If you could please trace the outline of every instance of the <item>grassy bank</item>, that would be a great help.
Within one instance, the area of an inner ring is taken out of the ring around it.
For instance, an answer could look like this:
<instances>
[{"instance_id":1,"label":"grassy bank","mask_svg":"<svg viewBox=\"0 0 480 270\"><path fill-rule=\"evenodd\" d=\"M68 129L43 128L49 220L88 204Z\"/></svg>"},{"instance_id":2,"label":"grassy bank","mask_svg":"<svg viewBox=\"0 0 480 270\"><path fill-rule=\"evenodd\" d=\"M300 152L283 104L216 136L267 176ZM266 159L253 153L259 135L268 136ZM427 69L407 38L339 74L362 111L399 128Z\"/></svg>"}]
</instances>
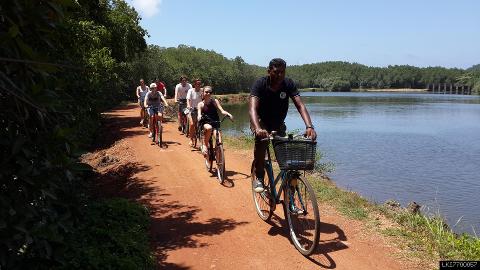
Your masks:
<instances>
[{"instance_id":1,"label":"grassy bank","mask_svg":"<svg viewBox=\"0 0 480 270\"><path fill-rule=\"evenodd\" d=\"M339 188L322 173L326 170L321 168L316 172L307 176L314 187L319 201L332 206L345 217L362 221L366 229L375 231L384 235L389 238L391 243L396 243L409 257L414 256L424 261L428 261L433 265L439 260L480 260L480 239L466 234L458 235L452 231L440 216L425 216L418 212L409 210L401 207L397 203L377 204L369 201L354 192L344 190ZM242 149L248 151L252 151L254 143L252 136L245 136L230 137L226 136L224 140L227 148Z\"/></svg>"},{"instance_id":2,"label":"grassy bank","mask_svg":"<svg viewBox=\"0 0 480 270\"><path fill-rule=\"evenodd\" d=\"M248 100L250 94L248 93L239 93L237 94L232 94L220 95L216 95L214 96L222 102L222 103L231 104L245 103L249 101Z\"/></svg>"}]
</instances>

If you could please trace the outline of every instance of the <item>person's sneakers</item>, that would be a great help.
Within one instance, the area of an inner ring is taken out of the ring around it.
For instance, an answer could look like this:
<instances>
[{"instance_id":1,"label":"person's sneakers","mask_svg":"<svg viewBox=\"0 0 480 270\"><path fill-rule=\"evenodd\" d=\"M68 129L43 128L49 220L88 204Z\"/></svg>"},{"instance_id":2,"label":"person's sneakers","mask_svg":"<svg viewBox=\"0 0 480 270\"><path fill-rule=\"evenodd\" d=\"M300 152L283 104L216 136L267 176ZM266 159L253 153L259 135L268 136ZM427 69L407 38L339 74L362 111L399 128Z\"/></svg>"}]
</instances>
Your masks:
<instances>
[{"instance_id":1,"label":"person's sneakers","mask_svg":"<svg viewBox=\"0 0 480 270\"><path fill-rule=\"evenodd\" d=\"M206 156L207 158L208 152L208 150L206 146L205 145L201 145L201 151L205 158Z\"/></svg>"},{"instance_id":2,"label":"person's sneakers","mask_svg":"<svg viewBox=\"0 0 480 270\"><path fill-rule=\"evenodd\" d=\"M296 207L294 204L290 206L290 212L295 215L300 215L304 214L304 210L300 208Z\"/></svg>"},{"instance_id":3,"label":"person's sneakers","mask_svg":"<svg viewBox=\"0 0 480 270\"><path fill-rule=\"evenodd\" d=\"M140 121L140 125L143 125L144 120L143 119Z\"/></svg>"},{"instance_id":4,"label":"person's sneakers","mask_svg":"<svg viewBox=\"0 0 480 270\"><path fill-rule=\"evenodd\" d=\"M256 178L253 183L253 188L255 192L260 193L264 191L265 190L263 182L263 179L259 178Z\"/></svg>"},{"instance_id":5,"label":"person's sneakers","mask_svg":"<svg viewBox=\"0 0 480 270\"><path fill-rule=\"evenodd\" d=\"M180 126L178 126L178 131L182 131L182 127Z\"/></svg>"},{"instance_id":6,"label":"person's sneakers","mask_svg":"<svg viewBox=\"0 0 480 270\"><path fill-rule=\"evenodd\" d=\"M153 133L151 131L148 136L148 138L152 138L153 137Z\"/></svg>"}]
</instances>

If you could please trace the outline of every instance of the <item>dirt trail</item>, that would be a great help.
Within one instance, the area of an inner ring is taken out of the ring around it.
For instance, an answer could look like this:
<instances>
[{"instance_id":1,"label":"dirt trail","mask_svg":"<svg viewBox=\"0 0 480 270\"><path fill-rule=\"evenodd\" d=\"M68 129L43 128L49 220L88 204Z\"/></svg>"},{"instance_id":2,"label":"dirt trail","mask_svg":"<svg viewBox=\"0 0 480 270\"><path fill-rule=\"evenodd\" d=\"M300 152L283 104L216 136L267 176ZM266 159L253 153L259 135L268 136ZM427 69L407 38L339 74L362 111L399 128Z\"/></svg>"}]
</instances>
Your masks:
<instances>
[{"instance_id":1,"label":"dirt trail","mask_svg":"<svg viewBox=\"0 0 480 270\"><path fill-rule=\"evenodd\" d=\"M157 259L157 269L354 269L413 269L394 257L395 249L389 246L379 237L365 235L361 224L345 219L334 212L321 207L321 232L319 246L315 254L307 258L301 255L290 242L287 232L282 225L286 222L279 206L269 225L258 218L253 206L249 175L250 158L226 148L226 168L229 181L225 186L219 185L214 175L206 171L201 154L188 146L188 140L176 130L176 122L166 122L164 136L168 147L163 149L151 144L147 136L147 130L138 125L138 109L133 103L106 113L109 118L105 125L108 132L102 140L106 143L96 151L90 161L101 160L94 165L104 174L97 187L105 195L121 195L138 201L151 208L152 227L151 231L152 243ZM114 170L110 170L114 164L120 164ZM113 160L104 156L115 156Z\"/></svg>"}]
</instances>

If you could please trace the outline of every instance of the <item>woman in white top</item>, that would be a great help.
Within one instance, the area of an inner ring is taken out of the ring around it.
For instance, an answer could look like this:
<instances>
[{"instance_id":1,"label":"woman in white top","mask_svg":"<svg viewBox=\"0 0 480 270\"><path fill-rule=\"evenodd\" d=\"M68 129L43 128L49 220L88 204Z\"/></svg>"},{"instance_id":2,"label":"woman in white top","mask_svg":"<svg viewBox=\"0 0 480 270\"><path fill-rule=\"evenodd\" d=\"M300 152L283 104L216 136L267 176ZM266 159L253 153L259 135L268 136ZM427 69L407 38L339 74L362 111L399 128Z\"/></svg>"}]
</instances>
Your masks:
<instances>
[{"instance_id":1,"label":"woman in white top","mask_svg":"<svg viewBox=\"0 0 480 270\"><path fill-rule=\"evenodd\" d=\"M189 130L189 136L190 140L189 144L192 148L194 144L194 138L196 133L197 115L197 105L202 101L202 97L201 80L199 79L195 79L194 82L194 88L188 90L187 97L186 95L187 102L187 106L190 112L187 116L189 120L190 125Z\"/></svg>"},{"instance_id":2,"label":"woman in white top","mask_svg":"<svg viewBox=\"0 0 480 270\"><path fill-rule=\"evenodd\" d=\"M142 79L140 79L140 84L136 89L136 95L138 99L138 102L140 106L140 115L141 119L140 124L141 125L145 124L143 122L145 110L144 109L144 101L146 93L149 91L149 87L145 85L144 80Z\"/></svg>"}]
</instances>

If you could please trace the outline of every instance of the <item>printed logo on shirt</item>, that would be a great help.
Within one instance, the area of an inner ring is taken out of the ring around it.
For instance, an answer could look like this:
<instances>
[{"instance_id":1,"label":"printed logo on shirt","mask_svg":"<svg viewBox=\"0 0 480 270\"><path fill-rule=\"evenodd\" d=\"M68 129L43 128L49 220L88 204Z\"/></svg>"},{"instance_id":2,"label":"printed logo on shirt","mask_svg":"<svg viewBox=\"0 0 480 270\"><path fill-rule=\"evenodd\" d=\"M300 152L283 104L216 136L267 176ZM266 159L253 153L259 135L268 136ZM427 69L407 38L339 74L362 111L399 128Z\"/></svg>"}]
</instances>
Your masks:
<instances>
[{"instance_id":1,"label":"printed logo on shirt","mask_svg":"<svg viewBox=\"0 0 480 270\"><path fill-rule=\"evenodd\" d=\"M280 98L283 99L287 98L286 97L286 92L281 92L280 94Z\"/></svg>"}]
</instances>

